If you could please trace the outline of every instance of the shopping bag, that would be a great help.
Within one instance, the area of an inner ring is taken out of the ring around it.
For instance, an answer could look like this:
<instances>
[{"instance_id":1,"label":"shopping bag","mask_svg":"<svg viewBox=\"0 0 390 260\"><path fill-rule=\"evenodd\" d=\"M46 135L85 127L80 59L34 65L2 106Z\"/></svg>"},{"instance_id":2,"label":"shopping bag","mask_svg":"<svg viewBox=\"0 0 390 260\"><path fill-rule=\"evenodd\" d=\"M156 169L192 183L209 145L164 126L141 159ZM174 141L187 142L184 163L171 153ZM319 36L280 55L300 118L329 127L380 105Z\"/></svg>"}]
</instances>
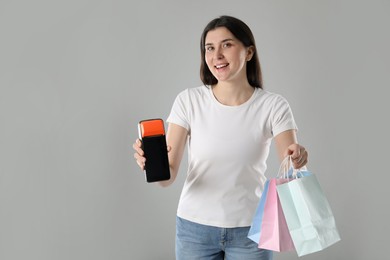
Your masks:
<instances>
[{"instance_id":1,"label":"shopping bag","mask_svg":"<svg viewBox=\"0 0 390 260\"><path fill-rule=\"evenodd\" d=\"M261 224L263 216L265 203L267 195L269 184L269 180L267 180L264 185L264 188L257 208L254 216L252 220L252 223L250 229L248 233L248 238L257 243L258 244L260 239L261 229Z\"/></svg>"},{"instance_id":2,"label":"shopping bag","mask_svg":"<svg viewBox=\"0 0 390 260\"><path fill-rule=\"evenodd\" d=\"M280 201L293 242L298 255L301 256L322 250L337 242L340 238L332 211L328 202L314 174L300 176L293 180L277 186L277 191Z\"/></svg>"},{"instance_id":3,"label":"shopping bag","mask_svg":"<svg viewBox=\"0 0 390 260\"><path fill-rule=\"evenodd\" d=\"M294 245L292 241L282 208L278 196L276 186L283 182L287 182L287 179L280 179L272 178L269 182L268 192L266 198L263 216L261 224L261 230L260 239L258 245L259 248L282 252L294 250Z\"/></svg>"}]
</instances>

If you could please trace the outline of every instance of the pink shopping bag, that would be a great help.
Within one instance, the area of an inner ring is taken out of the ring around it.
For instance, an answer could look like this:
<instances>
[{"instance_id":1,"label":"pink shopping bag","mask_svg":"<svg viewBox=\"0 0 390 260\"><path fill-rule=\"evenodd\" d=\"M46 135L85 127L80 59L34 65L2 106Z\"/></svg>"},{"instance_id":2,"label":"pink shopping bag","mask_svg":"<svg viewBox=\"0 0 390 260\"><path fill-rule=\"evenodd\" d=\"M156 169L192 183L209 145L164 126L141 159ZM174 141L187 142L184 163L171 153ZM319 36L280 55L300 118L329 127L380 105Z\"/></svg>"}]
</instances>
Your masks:
<instances>
[{"instance_id":1,"label":"pink shopping bag","mask_svg":"<svg viewBox=\"0 0 390 260\"><path fill-rule=\"evenodd\" d=\"M259 242L258 247L261 248L280 252L291 251L295 249L289 231L285 218L278 196L276 186L289 181L286 179L280 179L272 178L269 183L268 191L265 204L264 209L263 217L261 225L261 233Z\"/></svg>"}]
</instances>

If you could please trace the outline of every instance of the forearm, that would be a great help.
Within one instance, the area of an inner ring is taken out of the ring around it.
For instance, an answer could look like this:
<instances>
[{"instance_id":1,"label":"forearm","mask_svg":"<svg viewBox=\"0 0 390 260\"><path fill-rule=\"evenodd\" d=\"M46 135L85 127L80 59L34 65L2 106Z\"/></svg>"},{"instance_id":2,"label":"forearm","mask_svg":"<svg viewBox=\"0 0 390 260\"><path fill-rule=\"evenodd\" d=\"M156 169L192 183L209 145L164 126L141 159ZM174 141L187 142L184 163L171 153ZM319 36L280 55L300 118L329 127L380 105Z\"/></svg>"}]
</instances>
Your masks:
<instances>
[{"instance_id":1,"label":"forearm","mask_svg":"<svg viewBox=\"0 0 390 260\"><path fill-rule=\"evenodd\" d=\"M276 148L280 161L284 161L283 160L287 155L288 147L293 144L297 144L298 143L295 130L288 130L278 134L275 138L275 142Z\"/></svg>"},{"instance_id":2,"label":"forearm","mask_svg":"<svg viewBox=\"0 0 390 260\"><path fill-rule=\"evenodd\" d=\"M174 182L179 171L180 166L183 154L184 154L185 146L187 139L188 131L184 128L180 126L173 124L169 124L167 134L168 156L170 168L170 172L171 178L168 180L159 182L159 186L165 187L169 186Z\"/></svg>"}]
</instances>

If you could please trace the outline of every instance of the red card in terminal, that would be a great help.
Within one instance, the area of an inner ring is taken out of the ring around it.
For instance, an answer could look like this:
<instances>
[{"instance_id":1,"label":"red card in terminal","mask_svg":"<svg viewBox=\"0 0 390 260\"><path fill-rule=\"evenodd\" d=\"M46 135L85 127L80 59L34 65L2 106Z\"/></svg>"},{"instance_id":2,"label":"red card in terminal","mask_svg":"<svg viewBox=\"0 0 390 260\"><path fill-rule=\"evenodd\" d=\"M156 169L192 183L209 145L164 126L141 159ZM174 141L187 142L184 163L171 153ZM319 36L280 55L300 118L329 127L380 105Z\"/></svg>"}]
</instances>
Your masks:
<instances>
[{"instance_id":1,"label":"red card in terminal","mask_svg":"<svg viewBox=\"0 0 390 260\"><path fill-rule=\"evenodd\" d=\"M155 136L161 135L165 135L164 124L163 120L161 119L151 119L153 120L148 120L142 121L139 123L140 129L140 138Z\"/></svg>"}]
</instances>

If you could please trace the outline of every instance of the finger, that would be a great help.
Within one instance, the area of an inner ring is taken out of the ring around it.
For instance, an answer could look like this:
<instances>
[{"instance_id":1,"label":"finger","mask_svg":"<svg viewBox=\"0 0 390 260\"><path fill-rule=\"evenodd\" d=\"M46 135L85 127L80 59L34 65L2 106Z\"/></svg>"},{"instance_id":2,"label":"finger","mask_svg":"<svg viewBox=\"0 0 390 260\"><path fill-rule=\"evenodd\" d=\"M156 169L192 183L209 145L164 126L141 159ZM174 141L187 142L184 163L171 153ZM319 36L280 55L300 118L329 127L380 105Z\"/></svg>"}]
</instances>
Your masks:
<instances>
[{"instance_id":1,"label":"finger","mask_svg":"<svg viewBox=\"0 0 390 260\"><path fill-rule=\"evenodd\" d=\"M307 164L308 161L306 159L304 160L300 163L299 163L295 166L293 166L297 169L299 169L303 167Z\"/></svg>"},{"instance_id":2,"label":"finger","mask_svg":"<svg viewBox=\"0 0 390 260\"><path fill-rule=\"evenodd\" d=\"M307 162L307 152L305 151L303 152L302 152L300 157L299 157L293 162L296 163L299 167L300 168L306 164Z\"/></svg>"},{"instance_id":3,"label":"finger","mask_svg":"<svg viewBox=\"0 0 390 260\"><path fill-rule=\"evenodd\" d=\"M136 160L138 162L143 165L145 164L146 160L146 158L142 156L141 157L138 153L134 153L134 157Z\"/></svg>"},{"instance_id":4,"label":"finger","mask_svg":"<svg viewBox=\"0 0 390 260\"><path fill-rule=\"evenodd\" d=\"M300 154L301 154L299 158L298 162L301 163L306 160L307 160L308 155L305 149L302 149Z\"/></svg>"},{"instance_id":5,"label":"finger","mask_svg":"<svg viewBox=\"0 0 390 260\"><path fill-rule=\"evenodd\" d=\"M146 159L146 158L137 153L134 153L134 158L138 161L143 162L141 163L145 163Z\"/></svg>"},{"instance_id":6,"label":"finger","mask_svg":"<svg viewBox=\"0 0 390 260\"><path fill-rule=\"evenodd\" d=\"M138 161L136 161L141 170L144 170L145 169L145 165Z\"/></svg>"},{"instance_id":7,"label":"finger","mask_svg":"<svg viewBox=\"0 0 390 260\"><path fill-rule=\"evenodd\" d=\"M292 163L294 164L294 168L299 169L303 167L307 164L308 161L307 158L302 159L300 162L296 162Z\"/></svg>"},{"instance_id":8,"label":"finger","mask_svg":"<svg viewBox=\"0 0 390 260\"><path fill-rule=\"evenodd\" d=\"M146 158L141 156L137 153L134 153L134 157L136 160L136 162L142 170L143 170L145 166Z\"/></svg>"},{"instance_id":9,"label":"finger","mask_svg":"<svg viewBox=\"0 0 390 260\"><path fill-rule=\"evenodd\" d=\"M133 148L139 155L143 156L144 154L144 152L141 148L137 143L135 143L133 144Z\"/></svg>"},{"instance_id":10,"label":"finger","mask_svg":"<svg viewBox=\"0 0 390 260\"><path fill-rule=\"evenodd\" d=\"M300 158L301 152L300 154L300 149L297 149L297 147L293 147L295 148L291 150L293 152L289 155L291 155L292 160L296 161L297 160Z\"/></svg>"},{"instance_id":11,"label":"finger","mask_svg":"<svg viewBox=\"0 0 390 260\"><path fill-rule=\"evenodd\" d=\"M170 152L172 148L170 147L172 146L167 145L167 151Z\"/></svg>"},{"instance_id":12,"label":"finger","mask_svg":"<svg viewBox=\"0 0 390 260\"><path fill-rule=\"evenodd\" d=\"M133 146L137 146L141 147L141 143L139 139L137 138L133 144Z\"/></svg>"},{"instance_id":13,"label":"finger","mask_svg":"<svg viewBox=\"0 0 390 260\"><path fill-rule=\"evenodd\" d=\"M302 158L305 159L309 158L308 157L308 154L306 150L305 150L300 154L302 154Z\"/></svg>"}]
</instances>

